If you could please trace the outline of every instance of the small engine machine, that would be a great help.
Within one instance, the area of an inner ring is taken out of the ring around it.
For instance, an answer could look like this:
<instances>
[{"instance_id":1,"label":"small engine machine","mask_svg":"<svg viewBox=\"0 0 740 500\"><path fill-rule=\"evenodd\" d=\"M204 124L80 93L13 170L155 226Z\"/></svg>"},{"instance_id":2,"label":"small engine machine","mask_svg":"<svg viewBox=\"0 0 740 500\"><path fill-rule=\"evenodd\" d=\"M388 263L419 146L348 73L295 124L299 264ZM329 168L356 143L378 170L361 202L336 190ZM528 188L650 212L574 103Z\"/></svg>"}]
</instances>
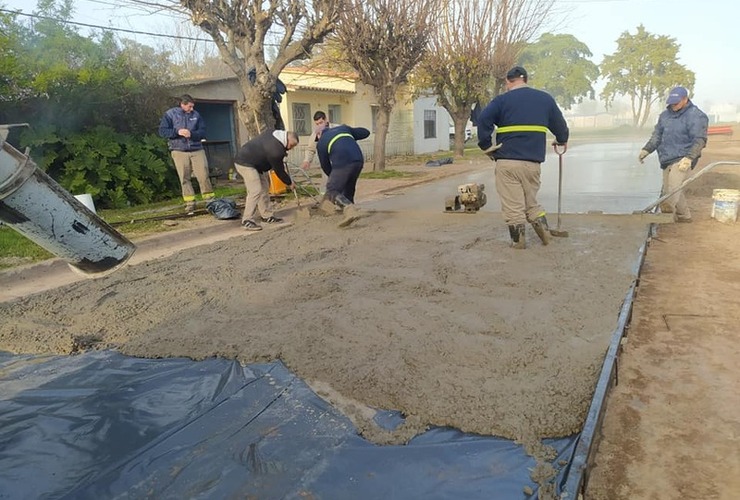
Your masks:
<instances>
[{"instance_id":1,"label":"small engine machine","mask_svg":"<svg viewBox=\"0 0 740 500\"><path fill-rule=\"evenodd\" d=\"M458 186L457 190L458 194L455 196L445 198L445 213L475 213L486 204L487 199L484 191L485 187L484 184L479 184L471 183Z\"/></svg>"}]
</instances>

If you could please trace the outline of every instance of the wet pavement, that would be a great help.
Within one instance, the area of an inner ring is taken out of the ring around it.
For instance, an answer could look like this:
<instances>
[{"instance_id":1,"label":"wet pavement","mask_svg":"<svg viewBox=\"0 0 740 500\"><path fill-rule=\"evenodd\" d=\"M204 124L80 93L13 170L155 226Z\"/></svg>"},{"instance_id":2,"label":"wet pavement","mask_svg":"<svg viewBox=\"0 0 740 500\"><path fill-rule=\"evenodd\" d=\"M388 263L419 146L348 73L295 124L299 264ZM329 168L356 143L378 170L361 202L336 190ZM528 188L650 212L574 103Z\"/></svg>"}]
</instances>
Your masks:
<instances>
[{"instance_id":1,"label":"wet pavement","mask_svg":"<svg viewBox=\"0 0 740 500\"><path fill-rule=\"evenodd\" d=\"M608 214L625 214L644 208L659 198L662 178L655 154L649 156L642 165L636 160L643 141L635 142L615 142L580 144L571 146L563 157L562 213L585 213L591 211L601 211ZM481 183L485 185L488 198L487 205L480 210L488 212L500 212L500 202L496 193L492 161L491 167L477 172L450 177L436 182L390 192L383 198L362 204L364 208L384 210L444 210L444 199L455 194L458 185L468 183ZM557 213L558 171L558 156L549 147L546 160L542 165L542 186L540 190L538 200L549 213Z\"/></svg>"}]
</instances>

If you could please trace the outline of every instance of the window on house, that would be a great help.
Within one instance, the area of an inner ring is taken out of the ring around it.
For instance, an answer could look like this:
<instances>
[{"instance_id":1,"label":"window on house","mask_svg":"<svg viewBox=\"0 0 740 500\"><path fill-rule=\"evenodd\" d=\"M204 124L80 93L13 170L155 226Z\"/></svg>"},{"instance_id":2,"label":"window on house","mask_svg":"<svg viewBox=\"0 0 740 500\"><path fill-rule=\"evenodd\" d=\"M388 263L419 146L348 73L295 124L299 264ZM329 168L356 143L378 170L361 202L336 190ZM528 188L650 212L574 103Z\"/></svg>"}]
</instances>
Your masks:
<instances>
[{"instance_id":1,"label":"window on house","mask_svg":"<svg viewBox=\"0 0 740 500\"><path fill-rule=\"evenodd\" d=\"M424 110L424 138L427 139L432 138L436 138L436 110Z\"/></svg>"},{"instance_id":2,"label":"window on house","mask_svg":"<svg viewBox=\"0 0 740 500\"><path fill-rule=\"evenodd\" d=\"M328 119L330 123L335 125L342 123L341 112L341 105L328 105Z\"/></svg>"},{"instance_id":3,"label":"window on house","mask_svg":"<svg viewBox=\"0 0 740 500\"><path fill-rule=\"evenodd\" d=\"M302 136L310 135L312 130L311 126L312 122L310 112L310 104L304 103L292 103L293 130L299 135Z\"/></svg>"},{"instance_id":4,"label":"window on house","mask_svg":"<svg viewBox=\"0 0 740 500\"><path fill-rule=\"evenodd\" d=\"M379 106L375 105L371 105L371 111L372 129L372 133L376 133L378 115L379 111Z\"/></svg>"}]
</instances>

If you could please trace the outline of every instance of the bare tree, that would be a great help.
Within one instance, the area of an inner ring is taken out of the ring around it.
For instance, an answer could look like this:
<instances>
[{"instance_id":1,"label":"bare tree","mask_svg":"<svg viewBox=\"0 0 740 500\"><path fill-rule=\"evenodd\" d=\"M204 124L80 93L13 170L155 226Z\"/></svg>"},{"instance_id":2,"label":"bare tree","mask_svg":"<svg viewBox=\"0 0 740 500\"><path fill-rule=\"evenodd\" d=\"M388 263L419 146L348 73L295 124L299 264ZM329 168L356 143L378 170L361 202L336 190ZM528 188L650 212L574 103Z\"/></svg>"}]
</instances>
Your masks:
<instances>
[{"instance_id":1,"label":"bare tree","mask_svg":"<svg viewBox=\"0 0 740 500\"><path fill-rule=\"evenodd\" d=\"M515 65L524 48L529 41L537 38L544 27L549 24L556 24L555 20L551 19L555 0L497 0L496 5L496 27L497 31L494 48L494 62L493 75L496 80L494 91L494 96L500 94L504 88L505 75L511 67Z\"/></svg>"},{"instance_id":2,"label":"bare tree","mask_svg":"<svg viewBox=\"0 0 740 500\"><path fill-rule=\"evenodd\" d=\"M189 22L184 18L184 22L176 22L163 27L163 31L172 30L173 37L162 39L159 44L160 49L169 53L172 63L172 75L178 79L192 79L202 77L214 77L233 76L234 74L228 66L224 63L212 38L198 27Z\"/></svg>"},{"instance_id":3,"label":"bare tree","mask_svg":"<svg viewBox=\"0 0 740 500\"><path fill-rule=\"evenodd\" d=\"M457 156L462 156L464 151L465 127L470 115L472 106L486 95L492 80L492 69L494 65L493 48L497 33L495 21L495 10L496 0L446 0L440 15L439 23L432 32L428 53L420 64L414 79L417 95L430 89L437 97L438 104L448 111L455 125L455 142L454 151Z\"/></svg>"},{"instance_id":4,"label":"bare tree","mask_svg":"<svg viewBox=\"0 0 740 500\"><path fill-rule=\"evenodd\" d=\"M554 0L445 0L438 23L432 34L428 53L422 62L415 82L418 89L430 89L437 95L438 103L447 110L455 124L455 154L462 157L464 150L465 127L475 102L484 103L502 91L506 73L515 64L527 42L539 33L551 13Z\"/></svg>"},{"instance_id":5,"label":"bare tree","mask_svg":"<svg viewBox=\"0 0 740 500\"><path fill-rule=\"evenodd\" d=\"M132 3L146 6L152 9L169 9L187 15L194 25L198 26L212 38L222 58L238 79L243 98L239 107L240 120L244 123L251 136L268 126L274 126L275 122L272 111L272 101L279 75L284 68L292 62L310 57L312 48L323 41L326 36L331 33L344 7L345 0L187 0L127 0ZM266 47L273 39L277 47L277 56L270 62L266 54ZM251 68L255 72L250 76Z\"/></svg>"},{"instance_id":6,"label":"bare tree","mask_svg":"<svg viewBox=\"0 0 740 500\"><path fill-rule=\"evenodd\" d=\"M396 102L399 89L407 83L409 75L423 57L426 51L430 33L438 11L438 0L346 0L347 8L343 11L335 35L343 50L342 56L358 74L360 81L374 88L378 104L377 116L375 122L375 137L373 157L374 170L381 171L385 169L385 143L389 127L389 119Z\"/></svg>"}]
</instances>

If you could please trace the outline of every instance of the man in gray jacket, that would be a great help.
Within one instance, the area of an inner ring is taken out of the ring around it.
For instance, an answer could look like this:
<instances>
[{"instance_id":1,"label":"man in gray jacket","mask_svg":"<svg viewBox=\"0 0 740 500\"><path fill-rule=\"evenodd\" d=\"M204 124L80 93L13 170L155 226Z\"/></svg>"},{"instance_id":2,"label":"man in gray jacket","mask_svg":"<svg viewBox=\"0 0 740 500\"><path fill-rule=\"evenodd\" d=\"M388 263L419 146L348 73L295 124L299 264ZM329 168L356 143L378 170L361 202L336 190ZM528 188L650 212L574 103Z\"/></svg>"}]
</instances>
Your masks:
<instances>
[{"instance_id":1,"label":"man in gray jacket","mask_svg":"<svg viewBox=\"0 0 740 500\"><path fill-rule=\"evenodd\" d=\"M679 187L695 167L707 140L708 118L689 98L687 89L679 86L671 90L666 102L667 108L660 115L651 137L639 153L638 160L642 163L649 154L657 149L660 167L663 171L663 194L670 192ZM681 191L661 203L661 211L665 213L675 213L674 217L677 222L691 222L691 214L684 193Z\"/></svg>"}]
</instances>

